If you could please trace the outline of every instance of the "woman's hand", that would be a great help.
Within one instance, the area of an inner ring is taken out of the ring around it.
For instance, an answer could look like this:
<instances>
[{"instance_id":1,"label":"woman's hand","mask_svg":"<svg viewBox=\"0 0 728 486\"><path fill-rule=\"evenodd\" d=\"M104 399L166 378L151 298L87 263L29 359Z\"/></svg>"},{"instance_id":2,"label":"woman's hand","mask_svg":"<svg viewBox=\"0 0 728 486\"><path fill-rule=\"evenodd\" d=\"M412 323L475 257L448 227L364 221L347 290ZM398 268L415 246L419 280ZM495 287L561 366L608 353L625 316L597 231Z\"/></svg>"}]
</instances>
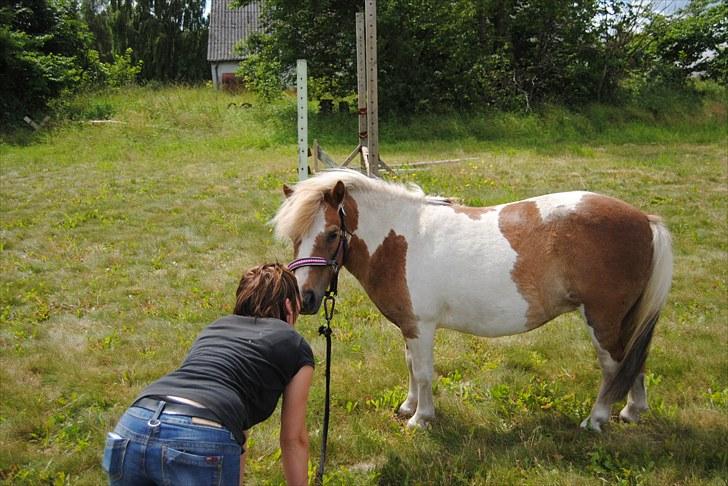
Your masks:
<instances>
[{"instance_id":1,"label":"woman's hand","mask_svg":"<svg viewBox=\"0 0 728 486\"><path fill-rule=\"evenodd\" d=\"M308 482L308 434L305 421L308 395L313 375L313 366L303 366L297 373L286 387L283 394L283 400L281 418L280 444L282 453L284 475L289 486L306 486Z\"/></svg>"}]
</instances>

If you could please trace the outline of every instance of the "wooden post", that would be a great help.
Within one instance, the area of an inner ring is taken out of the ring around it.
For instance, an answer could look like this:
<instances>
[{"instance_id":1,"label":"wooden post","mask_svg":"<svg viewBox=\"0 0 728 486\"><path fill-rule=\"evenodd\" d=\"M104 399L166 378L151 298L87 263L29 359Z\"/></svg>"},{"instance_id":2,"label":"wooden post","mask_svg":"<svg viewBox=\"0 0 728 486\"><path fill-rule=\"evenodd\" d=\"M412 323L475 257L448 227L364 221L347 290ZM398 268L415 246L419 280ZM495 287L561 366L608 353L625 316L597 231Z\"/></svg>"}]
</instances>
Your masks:
<instances>
[{"instance_id":1,"label":"wooden post","mask_svg":"<svg viewBox=\"0 0 728 486\"><path fill-rule=\"evenodd\" d=\"M50 118L50 116L45 116L43 120L38 124L28 116L24 116L24 121L28 124L36 131L40 130Z\"/></svg>"},{"instance_id":2,"label":"wooden post","mask_svg":"<svg viewBox=\"0 0 728 486\"><path fill-rule=\"evenodd\" d=\"M308 150L308 124L307 73L307 63L305 59L299 59L297 62L297 103L298 125L298 171L299 181L305 180L308 176L308 164L307 160Z\"/></svg>"},{"instance_id":3,"label":"wooden post","mask_svg":"<svg viewBox=\"0 0 728 486\"><path fill-rule=\"evenodd\" d=\"M378 107L377 74L378 67L377 58L377 37L376 14L376 0L366 0L365 6L366 28L366 57L367 85L366 89L367 93L367 125L369 164L369 168L374 176L378 176L379 160L378 119L377 105Z\"/></svg>"},{"instance_id":4,"label":"wooden post","mask_svg":"<svg viewBox=\"0 0 728 486\"><path fill-rule=\"evenodd\" d=\"M361 150L362 156L362 160L364 172L367 176L371 176L372 174L371 168L369 164L369 156L368 147L362 145Z\"/></svg>"},{"instance_id":5,"label":"wooden post","mask_svg":"<svg viewBox=\"0 0 728 486\"><path fill-rule=\"evenodd\" d=\"M356 41L357 63L358 122L358 149L368 146L367 123L367 79L366 60L365 21L363 12L356 12ZM364 155L360 152L360 158L361 168L366 172L366 167L363 160Z\"/></svg>"}]
</instances>

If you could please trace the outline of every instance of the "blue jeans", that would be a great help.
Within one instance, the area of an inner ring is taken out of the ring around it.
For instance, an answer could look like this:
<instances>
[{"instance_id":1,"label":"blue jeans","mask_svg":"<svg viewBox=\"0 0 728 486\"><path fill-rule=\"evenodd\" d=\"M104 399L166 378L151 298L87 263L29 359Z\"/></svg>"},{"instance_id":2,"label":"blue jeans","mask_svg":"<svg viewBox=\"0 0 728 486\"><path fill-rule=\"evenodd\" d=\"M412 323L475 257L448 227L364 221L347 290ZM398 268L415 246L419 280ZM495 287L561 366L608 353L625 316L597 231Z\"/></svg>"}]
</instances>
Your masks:
<instances>
[{"instance_id":1,"label":"blue jeans","mask_svg":"<svg viewBox=\"0 0 728 486\"><path fill-rule=\"evenodd\" d=\"M191 417L155 412L142 408L132 406L123 415L113 432L107 435L102 465L107 472L112 486L135 485L239 485L239 478L241 447L227 428L194 424Z\"/></svg>"}]
</instances>

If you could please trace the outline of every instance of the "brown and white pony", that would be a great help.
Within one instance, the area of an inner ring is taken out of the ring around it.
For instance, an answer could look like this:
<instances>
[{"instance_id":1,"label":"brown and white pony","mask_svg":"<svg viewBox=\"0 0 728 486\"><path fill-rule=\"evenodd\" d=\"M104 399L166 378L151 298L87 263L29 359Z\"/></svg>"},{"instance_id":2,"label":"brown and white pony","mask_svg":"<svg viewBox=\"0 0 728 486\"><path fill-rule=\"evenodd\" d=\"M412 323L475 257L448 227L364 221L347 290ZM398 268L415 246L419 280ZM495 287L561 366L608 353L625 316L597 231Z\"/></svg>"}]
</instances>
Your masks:
<instances>
[{"instance_id":1,"label":"brown and white pony","mask_svg":"<svg viewBox=\"0 0 728 486\"><path fill-rule=\"evenodd\" d=\"M619 414L624 421L635 422L647 407L643 368L658 315L665 303L672 279L671 236L659 218L644 213L620 200L589 192L556 193L492 207L464 207L444 199L425 196L419 188L384 182L347 170L327 171L284 190L287 197L272 221L277 237L292 239L295 258L342 264L360 283L383 315L400 328L405 340L405 353L409 371L409 388L406 400L399 408L400 415L409 416L408 426L424 425L435 416L432 393L434 333L440 327L488 337L517 334L534 329L568 311L580 310L590 331L602 371L602 384L590 415L581 426L599 430L610 418L612 404L628 395L627 403ZM317 313L335 266L301 266L295 270L303 298L304 313Z\"/></svg>"}]
</instances>

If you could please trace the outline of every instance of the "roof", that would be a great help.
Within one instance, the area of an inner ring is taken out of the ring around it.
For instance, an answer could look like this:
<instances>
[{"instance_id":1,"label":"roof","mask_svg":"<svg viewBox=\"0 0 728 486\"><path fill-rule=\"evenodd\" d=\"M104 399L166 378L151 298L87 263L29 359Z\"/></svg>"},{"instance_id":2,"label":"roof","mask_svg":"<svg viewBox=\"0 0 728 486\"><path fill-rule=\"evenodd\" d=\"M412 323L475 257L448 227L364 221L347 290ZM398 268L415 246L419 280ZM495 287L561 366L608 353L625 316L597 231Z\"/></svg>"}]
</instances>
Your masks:
<instances>
[{"instance_id":1,"label":"roof","mask_svg":"<svg viewBox=\"0 0 728 486\"><path fill-rule=\"evenodd\" d=\"M260 6L258 2L253 2L247 6L230 10L228 6L232 0L212 0L207 54L207 61L233 61L242 60L243 56L234 52L235 45L241 40L246 38L252 33L260 31L262 27L260 20Z\"/></svg>"}]
</instances>

